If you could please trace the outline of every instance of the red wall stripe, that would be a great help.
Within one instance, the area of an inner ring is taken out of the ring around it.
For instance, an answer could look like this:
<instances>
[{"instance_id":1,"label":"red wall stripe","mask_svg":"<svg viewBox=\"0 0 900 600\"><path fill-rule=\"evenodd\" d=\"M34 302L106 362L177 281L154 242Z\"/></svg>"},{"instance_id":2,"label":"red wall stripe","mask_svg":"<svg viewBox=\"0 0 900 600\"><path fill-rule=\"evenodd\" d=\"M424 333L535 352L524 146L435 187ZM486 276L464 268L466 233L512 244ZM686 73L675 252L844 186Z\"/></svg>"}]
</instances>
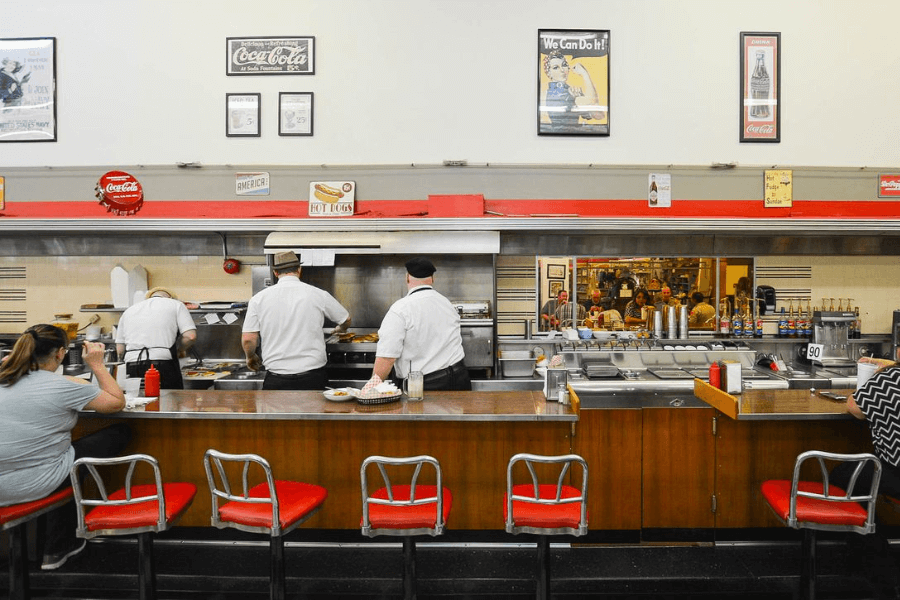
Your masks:
<instances>
[{"instance_id":1,"label":"red wall stripe","mask_svg":"<svg viewBox=\"0 0 900 600\"><path fill-rule=\"evenodd\" d=\"M506 199L491 200L484 200L484 218L572 216L591 218L611 217L616 218L754 218L849 219L900 219L900 201L794 201L791 208L765 208L761 200L675 200L670 208L650 208L645 200ZM150 201L146 201L136 215L119 216L107 211L105 206L92 202L7 202L4 210L0 211L0 219L60 219L64 218L115 219L234 219L279 218L298 219L309 218L307 201L250 200L216 201ZM356 212L352 218L377 218L428 217L430 203L426 200L356 201ZM465 208L450 214L455 217L468 218L483 216ZM441 217L448 216L446 206L441 211Z\"/></svg>"}]
</instances>

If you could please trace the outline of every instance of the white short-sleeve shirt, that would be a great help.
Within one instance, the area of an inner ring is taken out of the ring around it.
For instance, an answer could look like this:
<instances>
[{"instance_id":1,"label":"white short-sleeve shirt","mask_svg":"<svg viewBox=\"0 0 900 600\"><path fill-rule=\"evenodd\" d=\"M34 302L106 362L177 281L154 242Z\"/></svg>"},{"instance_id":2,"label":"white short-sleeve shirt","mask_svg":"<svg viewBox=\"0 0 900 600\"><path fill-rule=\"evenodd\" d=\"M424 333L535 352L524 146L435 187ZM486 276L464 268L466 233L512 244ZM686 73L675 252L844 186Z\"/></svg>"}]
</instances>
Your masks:
<instances>
[{"instance_id":1,"label":"white short-sleeve shirt","mask_svg":"<svg viewBox=\"0 0 900 600\"><path fill-rule=\"evenodd\" d=\"M420 286L413 289L404 297L394 303L384 318L378 333L379 337L375 356L395 359L394 368L398 377L405 378L410 370L421 371L426 375L446 368L464 359L465 355L462 343L459 314L449 301L430 286Z\"/></svg>"},{"instance_id":2,"label":"white short-sleeve shirt","mask_svg":"<svg viewBox=\"0 0 900 600\"><path fill-rule=\"evenodd\" d=\"M327 363L323 327L326 318L339 325L348 319L349 313L332 295L325 291L300 281L297 276L283 275L274 286L265 289L253 296L249 302L242 332L255 332L260 334L261 356L265 369L280 374L298 374L322 367Z\"/></svg>"},{"instance_id":3,"label":"white short-sleeve shirt","mask_svg":"<svg viewBox=\"0 0 900 600\"><path fill-rule=\"evenodd\" d=\"M125 344L126 352L124 359L126 363L139 360L140 349L148 348L150 360L168 360L172 358L170 348L176 344L180 334L196 329L196 325L188 310L182 302L171 298L151 297L132 306L123 313L118 325L116 335L116 344Z\"/></svg>"}]
</instances>

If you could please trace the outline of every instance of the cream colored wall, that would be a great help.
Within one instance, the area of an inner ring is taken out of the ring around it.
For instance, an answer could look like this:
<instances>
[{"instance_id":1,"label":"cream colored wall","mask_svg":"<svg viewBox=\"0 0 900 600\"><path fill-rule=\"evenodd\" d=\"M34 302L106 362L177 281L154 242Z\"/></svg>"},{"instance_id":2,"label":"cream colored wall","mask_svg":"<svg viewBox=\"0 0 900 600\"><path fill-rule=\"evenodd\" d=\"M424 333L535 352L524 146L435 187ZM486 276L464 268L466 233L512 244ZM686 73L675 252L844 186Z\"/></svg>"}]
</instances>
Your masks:
<instances>
[{"instance_id":1,"label":"cream colored wall","mask_svg":"<svg viewBox=\"0 0 900 600\"><path fill-rule=\"evenodd\" d=\"M52 321L55 313L70 313L84 327L94 312L79 312L82 304L111 303L110 271L119 263L128 271L139 264L148 271L148 287L163 286L170 289L182 300L208 301L220 300L247 301L251 294L251 268L245 265L238 274L226 274L222 268L223 258L215 256L145 256L137 257L0 257L0 266L26 266L26 300L21 302L4 302L4 310L26 310L26 323L0 323L0 333L19 333L32 324ZM107 333L118 320L119 313L101 312L99 323ZM21 286L21 280L0 281L0 286L7 287ZM258 257L246 259L259 261Z\"/></svg>"},{"instance_id":2,"label":"cream colored wall","mask_svg":"<svg viewBox=\"0 0 900 600\"><path fill-rule=\"evenodd\" d=\"M853 298L852 305L860 307L863 334L888 333L891 328L893 311L900 308L900 297L898 285L900 281L900 261L895 257L835 257L782 256L756 258L756 268L782 266L786 268L809 267L811 275L809 279L767 279L757 276L757 283L775 286L777 295L779 289L804 290L803 294L811 297L813 307L820 306L823 297L834 298L836 306L839 298ZM787 302L782 303L779 295L777 310L783 305L787 307Z\"/></svg>"}]
</instances>

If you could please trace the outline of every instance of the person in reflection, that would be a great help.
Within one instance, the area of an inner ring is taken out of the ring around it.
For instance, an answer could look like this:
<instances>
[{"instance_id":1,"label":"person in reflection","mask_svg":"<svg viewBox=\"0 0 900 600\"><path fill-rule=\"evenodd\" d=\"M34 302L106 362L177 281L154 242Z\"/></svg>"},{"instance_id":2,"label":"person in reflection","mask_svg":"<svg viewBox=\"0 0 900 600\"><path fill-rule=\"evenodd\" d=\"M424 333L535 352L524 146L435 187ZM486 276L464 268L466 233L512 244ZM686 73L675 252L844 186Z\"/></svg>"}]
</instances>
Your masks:
<instances>
[{"instance_id":1,"label":"person in reflection","mask_svg":"<svg viewBox=\"0 0 900 600\"><path fill-rule=\"evenodd\" d=\"M641 313L643 307L647 305L648 297L648 293L643 289L637 289L633 300L626 305L624 319L626 326L635 325L640 325L644 323L644 319Z\"/></svg>"},{"instance_id":2,"label":"person in reflection","mask_svg":"<svg viewBox=\"0 0 900 600\"><path fill-rule=\"evenodd\" d=\"M552 298L545 303L541 309L540 320L541 331L556 330L559 324L559 322L556 316L556 311L559 306L568 302L568 292L565 290L560 290L556 298Z\"/></svg>"},{"instance_id":3,"label":"person in reflection","mask_svg":"<svg viewBox=\"0 0 900 600\"><path fill-rule=\"evenodd\" d=\"M655 302L657 310L663 310L669 306L679 307L680 303L677 299L672 297L671 288L667 286L664 286L657 297Z\"/></svg>"},{"instance_id":4,"label":"person in reflection","mask_svg":"<svg viewBox=\"0 0 900 600\"><path fill-rule=\"evenodd\" d=\"M691 297L691 305L688 322L689 328L704 329L712 329L715 325L715 308L705 301L705 297L701 291L695 291Z\"/></svg>"},{"instance_id":5,"label":"person in reflection","mask_svg":"<svg viewBox=\"0 0 900 600\"><path fill-rule=\"evenodd\" d=\"M603 310L601 303L602 296L600 290L593 290L591 294L591 298L583 303L585 309L587 313L587 318L596 319L598 314L602 312Z\"/></svg>"},{"instance_id":6,"label":"person in reflection","mask_svg":"<svg viewBox=\"0 0 900 600\"><path fill-rule=\"evenodd\" d=\"M120 454L131 439L128 425L119 423L72 441L70 432L77 423L79 411L86 409L102 413L115 413L125 408L125 396L104 364L105 344L85 341L82 350L83 361L92 371L96 384L80 378L56 374L68 350L69 342L66 332L54 325L40 324L28 328L17 340L12 351L0 365L0 507L38 500L70 485L69 472L75 460L84 457L106 458ZM75 538L75 509L68 504L48 513L42 570L56 569L85 548L85 541Z\"/></svg>"},{"instance_id":7,"label":"person in reflection","mask_svg":"<svg viewBox=\"0 0 900 600\"><path fill-rule=\"evenodd\" d=\"M288 251L274 255L273 270L278 283L259 292L250 299L242 330L242 344L248 367L256 372L265 366L266 372L263 385L264 390L324 390L327 384L326 366L327 358L323 329L326 319L337 324L333 332L345 331L351 320L349 313L332 295L325 291L300 281L301 262L294 252ZM258 353L261 342L262 358Z\"/></svg>"},{"instance_id":8,"label":"person in reflection","mask_svg":"<svg viewBox=\"0 0 900 600\"><path fill-rule=\"evenodd\" d=\"M583 324L585 318L587 313L584 306L580 304L568 302L568 296L564 298L561 297L559 302L555 311L555 321L558 325L560 329L569 327L573 328ZM573 310L575 316L573 321Z\"/></svg>"},{"instance_id":9,"label":"person in reflection","mask_svg":"<svg viewBox=\"0 0 900 600\"><path fill-rule=\"evenodd\" d=\"M142 377L152 364L160 372L160 389L184 389L178 357L186 352L196 340L196 325L184 303L178 300L173 292L163 287L156 287L147 292L145 300L131 306L121 316L116 334L116 344L118 355L126 364L127 377Z\"/></svg>"},{"instance_id":10,"label":"person in reflection","mask_svg":"<svg viewBox=\"0 0 900 600\"><path fill-rule=\"evenodd\" d=\"M601 303L602 311L598 320L598 324L606 326L617 327L621 327L624 322L621 313L613 308L614 302L612 298L606 297L601 299Z\"/></svg>"},{"instance_id":11,"label":"person in reflection","mask_svg":"<svg viewBox=\"0 0 900 600\"><path fill-rule=\"evenodd\" d=\"M448 299L433 288L435 268L431 261L423 257L416 257L405 263L407 294L392 305L385 316L379 329L375 363L372 376L366 386L376 385L389 378L392 368L398 378L405 378L411 370L424 372L424 390L471 390L471 382L465 366L459 315Z\"/></svg>"}]
</instances>

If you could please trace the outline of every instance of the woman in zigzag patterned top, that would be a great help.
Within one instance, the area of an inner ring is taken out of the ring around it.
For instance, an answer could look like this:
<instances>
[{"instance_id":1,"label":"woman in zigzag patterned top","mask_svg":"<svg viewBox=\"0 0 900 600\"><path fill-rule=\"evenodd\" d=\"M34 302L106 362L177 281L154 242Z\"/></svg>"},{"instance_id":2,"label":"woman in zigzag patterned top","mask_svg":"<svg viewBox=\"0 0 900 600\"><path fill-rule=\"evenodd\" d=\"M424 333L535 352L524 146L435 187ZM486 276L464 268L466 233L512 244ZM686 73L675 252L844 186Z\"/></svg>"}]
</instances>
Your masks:
<instances>
[{"instance_id":1,"label":"woman in zigzag patterned top","mask_svg":"<svg viewBox=\"0 0 900 600\"><path fill-rule=\"evenodd\" d=\"M847 411L857 418L867 420L876 454L882 463L882 473L879 489L881 493L900 499L900 365L890 364L881 368L858 390L847 398ZM834 480L835 484L845 487L852 473L842 473L843 469L836 468L833 476L840 476L840 480ZM871 478L871 473L863 473L858 484L867 485L866 481ZM860 362L873 362L884 365L884 360L863 358Z\"/></svg>"},{"instance_id":2,"label":"woman in zigzag patterned top","mask_svg":"<svg viewBox=\"0 0 900 600\"><path fill-rule=\"evenodd\" d=\"M879 370L854 393L848 396L846 405L849 413L868 422L875 452L882 464L879 492L900 500L900 365L890 361L864 357L859 362L871 362L880 366ZM848 540L849 557L860 571L866 573L874 585L876 598L886 597L893 598L900 597L900 570L883 528L878 524L875 534L868 536L851 536ZM855 463L842 463L833 470L830 477L832 483L846 490L849 485ZM857 480L857 489L868 489L874 468L870 462Z\"/></svg>"}]
</instances>

